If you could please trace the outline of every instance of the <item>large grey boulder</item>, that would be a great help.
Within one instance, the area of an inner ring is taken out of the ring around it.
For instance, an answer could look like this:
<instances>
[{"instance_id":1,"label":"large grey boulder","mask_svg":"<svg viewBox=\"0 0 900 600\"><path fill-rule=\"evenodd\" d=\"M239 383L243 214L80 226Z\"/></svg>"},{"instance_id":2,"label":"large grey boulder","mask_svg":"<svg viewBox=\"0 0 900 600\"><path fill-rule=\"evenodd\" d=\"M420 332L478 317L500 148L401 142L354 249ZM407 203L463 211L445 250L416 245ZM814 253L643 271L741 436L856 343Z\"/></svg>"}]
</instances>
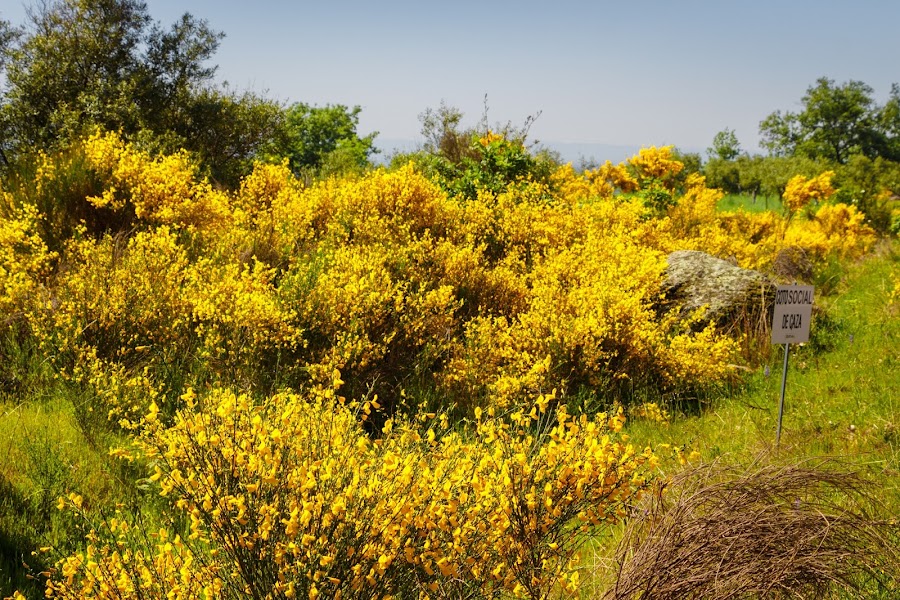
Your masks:
<instances>
[{"instance_id":1,"label":"large grey boulder","mask_svg":"<svg viewBox=\"0 0 900 600\"><path fill-rule=\"evenodd\" d=\"M759 272L738 267L730 262L699 251L676 251L667 256L668 265L663 286L664 299L663 304L667 307L680 307L682 315L687 316L702 308L704 314L695 327L703 327L711 321L726 328L737 327L744 330L748 326L754 329L767 328L767 323L774 301L775 283Z\"/></svg>"}]
</instances>

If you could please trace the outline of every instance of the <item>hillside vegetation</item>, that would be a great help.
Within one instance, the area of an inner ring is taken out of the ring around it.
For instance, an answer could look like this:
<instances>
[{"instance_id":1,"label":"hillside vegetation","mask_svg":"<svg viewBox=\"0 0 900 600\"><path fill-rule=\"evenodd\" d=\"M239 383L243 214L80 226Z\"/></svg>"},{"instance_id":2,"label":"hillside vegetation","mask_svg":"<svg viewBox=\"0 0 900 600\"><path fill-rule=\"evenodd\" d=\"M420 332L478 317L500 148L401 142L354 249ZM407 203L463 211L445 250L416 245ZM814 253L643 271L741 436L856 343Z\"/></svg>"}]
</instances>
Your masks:
<instances>
[{"instance_id":1,"label":"hillside vegetation","mask_svg":"<svg viewBox=\"0 0 900 600\"><path fill-rule=\"evenodd\" d=\"M670 454L653 435L636 446L622 429L628 415L660 415L676 398L714 398L768 359L747 333L700 326L660 298L667 253L677 249L703 250L766 271L781 253L799 251L819 271L866 254L877 238L854 207L829 201L829 175L795 182L786 214L715 211L722 194L683 170L668 148L647 148L627 162L578 173L567 167L512 175L495 166L463 176L505 178L499 191L453 192L414 163L304 185L282 164L258 164L233 192L211 186L186 153L152 156L113 134L98 132L54 153L37 155L27 177L10 177L3 193L3 384L10 420L6 472L10 579L22 558L54 597L208 596L369 597L374 594L454 596L508 594L535 598L581 587L576 550L604 526L625 517ZM489 133L470 142L484 165L507 165L532 159L520 142Z\"/></svg>"},{"instance_id":2,"label":"hillside vegetation","mask_svg":"<svg viewBox=\"0 0 900 600\"><path fill-rule=\"evenodd\" d=\"M445 105L421 114L423 146L373 166L375 133L358 134L360 107L282 103L217 84L211 60L223 35L188 13L169 26L155 22L139 0L49 0L34 7L21 27L0 19L0 539L0 595L18 598L605 598L896 597L898 589L898 387L900 179L900 87L881 105L866 84L819 79L801 100L799 113L774 112L760 124L768 156L749 156L729 129L716 136L707 159L669 147L646 147L622 163L563 165L552 151L528 144L531 117L522 125L462 125L462 113ZM782 349L770 344L766 290L788 281L816 285L812 338L792 351L782 444L773 448ZM703 252L732 272L753 268L761 292L709 319L706 305L675 295L675 259Z\"/></svg>"}]
</instances>

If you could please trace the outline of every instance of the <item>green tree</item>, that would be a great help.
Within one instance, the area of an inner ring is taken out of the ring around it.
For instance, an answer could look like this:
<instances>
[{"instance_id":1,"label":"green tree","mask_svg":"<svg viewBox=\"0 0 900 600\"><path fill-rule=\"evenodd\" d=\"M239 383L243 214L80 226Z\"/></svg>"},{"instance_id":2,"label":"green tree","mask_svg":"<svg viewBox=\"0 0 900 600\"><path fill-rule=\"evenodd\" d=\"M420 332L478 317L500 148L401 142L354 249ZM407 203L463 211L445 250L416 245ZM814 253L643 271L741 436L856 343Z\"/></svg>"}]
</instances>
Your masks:
<instances>
[{"instance_id":1,"label":"green tree","mask_svg":"<svg viewBox=\"0 0 900 600\"><path fill-rule=\"evenodd\" d=\"M772 113L760 123L760 132L763 146L773 155L786 156L797 154L816 160L820 159L839 164L845 163L851 155L858 153L873 157L885 152L887 137L879 117L881 110L874 101L872 88L860 81L850 81L837 86L832 80L823 77L807 90L801 101L802 110L797 113Z\"/></svg>"},{"instance_id":2,"label":"green tree","mask_svg":"<svg viewBox=\"0 0 900 600\"><path fill-rule=\"evenodd\" d=\"M0 18L0 75L2 75L11 48L19 36L21 32L14 28L10 22L4 19Z\"/></svg>"},{"instance_id":3,"label":"green tree","mask_svg":"<svg viewBox=\"0 0 900 600\"><path fill-rule=\"evenodd\" d=\"M5 68L12 49L21 32L13 27L11 23L3 19L0 19L0 82L5 82ZM2 108L5 101L2 88L0 88L0 135L3 135L7 128L4 125L4 112ZM9 162L4 149L4 143L0 139L0 161L4 166L8 166Z\"/></svg>"},{"instance_id":4,"label":"green tree","mask_svg":"<svg viewBox=\"0 0 900 600\"><path fill-rule=\"evenodd\" d=\"M718 188L729 194L737 194L741 192L740 175L740 170L736 161L724 159L716 156L709 160L704 167L703 172L707 179L707 184L712 187Z\"/></svg>"},{"instance_id":5,"label":"green tree","mask_svg":"<svg viewBox=\"0 0 900 600\"><path fill-rule=\"evenodd\" d=\"M727 128L715 134L711 147L706 150L710 158L717 158L726 161L734 160L740 155L741 151L740 144L734 131Z\"/></svg>"},{"instance_id":6,"label":"green tree","mask_svg":"<svg viewBox=\"0 0 900 600\"><path fill-rule=\"evenodd\" d=\"M853 157L837 171L836 183L839 187L838 199L844 202L855 204L867 215L869 224L882 232L900 233L900 175L900 163L879 157L873 159L860 155Z\"/></svg>"},{"instance_id":7,"label":"green tree","mask_svg":"<svg viewBox=\"0 0 900 600\"><path fill-rule=\"evenodd\" d=\"M675 177L673 182L676 190L680 193L684 191L686 182L689 176L693 174L703 174L703 163L701 153L683 151L676 147L673 150L673 158L683 164L683 168Z\"/></svg>"},{"instance_id":8,"label":"green tree","mask_svg":"<svg viewBox=\"0 0 900 600\"><path fill-rule=\"evenodd\" d=\"M791 156L789 157L765 157L753 166L759 170L753 175L759 179L759 188L761 193L767 196L776 196L781 200L788 181L794 176L799 174L811 178L828 169L827 163L813 160L805 156Z\"/></svg>"},{"instance_id":9,"label":"green tree","mask_svg":"<svg viewBox=\"0 0 900 600\"><path fill-rule=\"evenodd\" d=\"M766 149L770 156L780 157L793 155L796 151L801 137L797 120L797 115L793 113L783 113L779 111L775 111L762 120L759 127L762 147Z\"/></svg>"},{"instance_id":10,"label":"green tree","mask_svg":"<svg viewBox=\"0 0 900 600\"><path fill-rule=\"evenodd\" d=\"M234 183L234 174L260 149L260 138L270 139L278 129L280 114L277 105L250 94L239 94L211 85L217 67L208 64L223 35L211 29L206 22L187 14L166 29L151 19L145 3L139 0L49 0L28 11L29 21L19 41L8 44L3 52L7 84L0 108L0 150L12 154L57 146L99 127L120 132L126 137L167 151L182 146L204 158L209 174L224 183Z\"/></svg>"},{"instance_id":11,"label":"green tree","mask_svg":"<svg viewBox=\"0 0 900 600\"><path fill-rule=\"evenodd\" d=\"M475 199L480 191L496 195L513 185L526 181L550 182L550 175L559 164L559 157L554 153L527 143L528 131L538 115L528 117L521 127L509 122L489 127L487 102L485 98L485 109L479 125L463 129L461 125L463 115L459 110L442 103L439 109L428 109L419 116L425 141L421 150L410 155L395 157L394 163L411 159L450 194L467 199Z\"/></svg>"},{"instance_id":12,"label":"green tree","mask_svg":"<svg viewBox=\"0 0 900 600\"><path fill-rule=\"evenodd\" d=\"M754 202L759 194L772 195L780 195L790 176L791 165L798 164L800 161L784 157L766 157L759 155L750 155L745 153L732 160L726 160L716 157L708 161L704 169L708 184L730 194L750 194Z\"/></svg>"},{"instance_id":13,"label":"green tree","mask_svg":"<svg viewBox=\"0 0 900 600\"><path fill-rule=\"evenodd\" d=\"M352 108L339 104L320 107L296 102L284 112L284 125L280 140L275 145L274 154L288 159L290 168L297 174L331 174L335 172L358 171L368 166L372 155L378 151L373 145L377 132L360 137L357 130L361 109L358 105Z\"/></svg>"},{"instance_id":14,"label":"green tree","mask_svg":"<svg viewBox=\"0 0 900 600\"><path fill-rule=\"evenodd\" d=\"M149 110L142 111L142 117L152 128L164 130L178 121L177 112L213 79L217 66L207 65L225 34L211 30L205 20L199 20L187 12L166 31L156 23L146 37L146 55L138 57L139 73L145 89L143 99ZM153 123L154 117L159 122Z\"/></svg>"},{"instance_id":15,"label":"green tree","mask_svg":"<svg viewBox=\"0 0 900 600\"><path fill-rule=\"evenodd\" d=\"M173 123L162 149L169 151L179 147L185 147L196 155L212 180L228 187L236 186L241 177L251 171L253 161L264 157L273 140L279 136L284 122L283 108L277 103L251 92L238 93L227 88L215 88L209 87L198 90L185 101L184 105L189 118Z\"/></svg>"},{"instance_id":16,"label":"green tree","mask_svg":"<svg viewBox=\"0 0 900 600\"><path fill-rule=\"evenodd\" d=\"M148 41L147 33L152 24L144 4L133 0L63 0L40 5L40 11L29 10L30 23L21 43L9 53L8 60L6 103L8 143L19 146L47 147L56 142L83 133L88 126L99 125L111 130L136 131L141 127L142 104L149 103L153 90L142 63L142 44Z\"/></svg>"},{"instance_id":17,"label":"green tree","mask_svg":"<svg viewBox=\"0 0 900 600\"><path fill-rule=\"evenodd\" d=\"M749 193L755 203L757 196L763 191L763 181L764 163L767 159L759 155L750 156L745 154L738 157L734 162L737 169L738 175L739 188L742 193Z\"/></svg>"},{"instance_id":18,"label":"green tree","mask_svg":"<svg viewBox=\"0 0 900 600\"><path fill-rule=\"evenodd\" d=\"M892 86L889 98L878 114L879 125L885 135L885 145L883 156L889 160L900 162L900 85L894 83Z\"/></svg>"}]
</instances>

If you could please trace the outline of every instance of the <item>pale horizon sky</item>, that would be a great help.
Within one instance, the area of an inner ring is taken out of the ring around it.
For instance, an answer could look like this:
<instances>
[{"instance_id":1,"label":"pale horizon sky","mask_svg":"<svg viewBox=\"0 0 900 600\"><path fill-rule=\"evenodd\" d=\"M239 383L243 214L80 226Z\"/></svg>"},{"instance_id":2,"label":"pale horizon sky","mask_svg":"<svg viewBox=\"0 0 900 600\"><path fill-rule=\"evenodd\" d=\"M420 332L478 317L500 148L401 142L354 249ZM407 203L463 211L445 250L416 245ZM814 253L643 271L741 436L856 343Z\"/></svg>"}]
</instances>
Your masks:
<instances>
[{"instance_id":1,"label":"pale horizon sky","mask_svg":"<svg viewBox=\"0 0 900 600\"><path fill-rule=\"evenodd\" d=\"M774 110L796 111L807 88L823 75L840 83L855 79L870 85L879 104L887 98L892 83L900 81L899 1L759 0L752 2L646 0L640 3L560 0L555 2L468 0L438 3L395 0L311 2L192 0L146 0L151 17L167 25L188 11L227 34L213 60L219 67L217 77L239 90L250 89L281 101L361 106L359 133L379 132L378 140L419 140L419 114L444 102L464 111L466 125L479 121L487 94L490 122L523 123L527 116L541 112L530 136L548 145L562 142L632 146L672 144L689 151L703 151L720 129L733 129L745 150L758 151L758 123ZM3 0L0 16L16 24L24 24L26 1Z\"/></svg>"}]
</instances>

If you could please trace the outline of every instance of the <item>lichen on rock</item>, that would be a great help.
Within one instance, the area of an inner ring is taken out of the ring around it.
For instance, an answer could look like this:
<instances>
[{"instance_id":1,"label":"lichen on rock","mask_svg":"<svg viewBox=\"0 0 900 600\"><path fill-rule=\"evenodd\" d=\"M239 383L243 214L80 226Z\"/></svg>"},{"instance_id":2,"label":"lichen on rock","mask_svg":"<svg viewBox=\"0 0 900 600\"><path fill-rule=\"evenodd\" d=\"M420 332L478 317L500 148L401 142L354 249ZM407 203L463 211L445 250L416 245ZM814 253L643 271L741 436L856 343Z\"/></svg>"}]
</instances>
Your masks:
<instances>
[{"instance_id":1,"label":"lichen on rock","mask_svg":"<svg viewBox=\"0 0 900 600\"><path fill-rule=\"evenodd\" d=\"M680 307L682 316L694 315L700 308L704 311L697 324L701 327L713 322L722 327L729 329L741 323L756 324L765 320L773 305L775 286L774 282L760 272L741 268L726 260L720 259L703 252L683 250L671 253L667 259L668 264L662 288L665 307Z\"/></svg>"}]
</instances>

